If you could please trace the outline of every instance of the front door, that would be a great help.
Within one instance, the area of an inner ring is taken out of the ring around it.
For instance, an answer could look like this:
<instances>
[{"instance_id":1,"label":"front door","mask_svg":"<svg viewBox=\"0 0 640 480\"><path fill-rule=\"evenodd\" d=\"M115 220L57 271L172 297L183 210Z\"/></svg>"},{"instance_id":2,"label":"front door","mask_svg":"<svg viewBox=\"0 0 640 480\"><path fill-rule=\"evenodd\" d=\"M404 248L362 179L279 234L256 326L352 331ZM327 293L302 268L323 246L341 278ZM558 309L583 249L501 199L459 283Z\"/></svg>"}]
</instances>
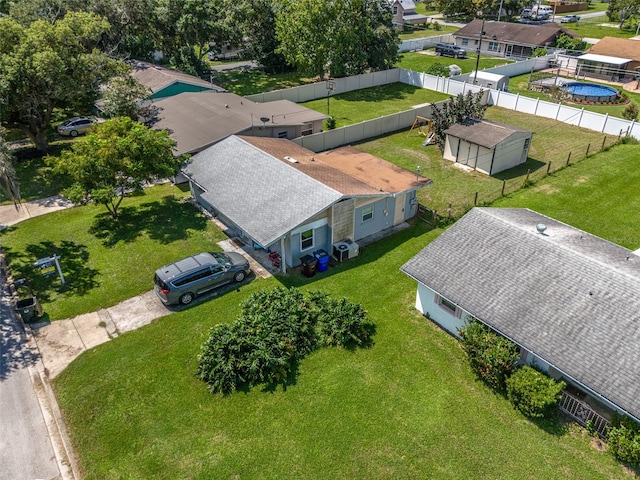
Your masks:
<instances>
[{"instance_id":1,"label":"front door","mask_svg":"<svg viewBox=\"0 0 640 480\"><path fill-rule=\"evenodd\" d=\"M505 55L506 57L510 57L512 55L513 49L513 45L511 44L507 44L506 47L505 51Z\"/></svg>"}]
</instances>

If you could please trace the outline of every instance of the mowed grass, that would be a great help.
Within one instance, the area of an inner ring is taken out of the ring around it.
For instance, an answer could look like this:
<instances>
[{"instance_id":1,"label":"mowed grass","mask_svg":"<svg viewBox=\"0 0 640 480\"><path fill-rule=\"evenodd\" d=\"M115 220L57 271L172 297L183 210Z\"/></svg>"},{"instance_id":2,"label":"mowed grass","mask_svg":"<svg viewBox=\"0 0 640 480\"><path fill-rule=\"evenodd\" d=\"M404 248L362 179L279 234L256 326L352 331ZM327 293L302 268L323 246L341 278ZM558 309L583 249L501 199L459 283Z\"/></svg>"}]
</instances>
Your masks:
<instances>
[{"instance_id":1,"label":"mowed grass","mask_svg":"<svg viewBox=\"0 0 640 480\"><path fill-rule=\"evenodd\" d=\"M623 470L610 456L591 447L588 438L572 426L536 425L518 414L505 399L482 385L471 375L457 341L417 314L413 307L416 284L397 269L440 233L419 224L391 238L364 248L358 259L307 280L298 273L276 279L254 281L211 301L163 318L82 355L55 380L55 387L86 479L206 479L210 478L313 479L417 479L574 478L587 479L624 478ZM336 348L318 350L300 363L296 384L271 392L257 390L225 396L210 394L194 376L199 348L213 325L233 320L239 311L238 304L252 292L280 285L319 289L363 304L376 328L374 347L352 351Z\"/></svg>"},{"instance_id":2,"label":"mowed grass","mask_svg":"<svg viewBox=\"0 0 640 480\"><path fill-rule=\"evenodd\" d=\"M442 154L435 145L423 147L424 136L419 134L419 129L401 131L391 135L363 142L357 145L360 149L396 164L414 173L420 166L420 174L433 180L433 184L419 190L418 197L420 202L445 216L450 204L452 216L460 215L476 201L476 191L478 204L487 203L501 196L503 179L507 182L505 192L511 192L521 187L529 170L531 180L546 175L547 164L551 162L551 170L555 170L565 165L570 151L574 162L584 157L588 145L591 144L591 153L596 152L601 146L605 136L600 133L565 124L551 119L547 119L496 107L489 107L484 118L534 131L531 144L528 161L520 166L500 173L491 177L477 171L463 170L452 162L443 159ZM613 143L617 138L609 137L607 144Z\"/></svg>"},{"instance_id":3,"label":"mowed grass","mask_svg":"<svg viewBox=\"0 0 640 480\"><path fill-rule=\"evenodd\" d=\"M410 109L413 106L428 103L433 103L450 98L449 95L401 83L393 83L385 85L332 95L329 100L329 106L327 106L327 98L324 98L302 103L301 105L319 112L325 113L329 110L331 115L336 119L336 128Z\"/></svg>"},{"instance_id":4,"label":"mowed grass","mask_svg":"<svg viewBox=\"0 0 640 480\"><path fill-rule=\"evenodd\" d=\"M119 220L113 221L102 206L81 206L32 218L0 232L0 240L14 278L27 277L44 308L44 319L57 320L107 307L153 288L153 275L156 269L187 254L220 249L215 243L225 237L220 231L188 202L189 192L167 184L147 189L137 196L125 198L121 206ZM58 276L42 277L32 262L55 253L61 256L60 264L67 284L62 285Z\"/></svg>"},{"instance_id":5,"label":"mowed grass","mask_svg":"<svg viewBox=\"0 0 640 480\"><path fill-rule=\"evenodd\" d=\"M414 52L409 52L401 54L401 60L395 65L398 67L420 72L426 72L430 66L436 63L444 65L449 65L454 64L459 66L464 74L475 70L477 61L475 53L467 49L468 56L464 59L445 57L436 55L433 48L422 53ZM479 70L483 70L510 63L507 59L496 57L481 56L479 63Z\"/></svg>"}]
</instances>

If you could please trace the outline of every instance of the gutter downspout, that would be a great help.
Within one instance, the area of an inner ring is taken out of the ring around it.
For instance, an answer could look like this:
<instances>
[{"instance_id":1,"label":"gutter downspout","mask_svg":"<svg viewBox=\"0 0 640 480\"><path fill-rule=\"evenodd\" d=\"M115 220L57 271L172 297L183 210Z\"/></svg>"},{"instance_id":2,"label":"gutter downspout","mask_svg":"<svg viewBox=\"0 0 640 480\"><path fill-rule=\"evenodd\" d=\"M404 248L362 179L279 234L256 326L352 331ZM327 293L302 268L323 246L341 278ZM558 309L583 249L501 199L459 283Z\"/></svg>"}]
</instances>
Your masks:
<instances>
[{"instance_id":1,"label":"gutter downspout","mask_svg":"<svg viewBox=\"0 0 640 480\"><path fill-rule=\"evenodd\" d=\"M285 243L284 241L286 236L282 236L280 240L281 256L281 269L282 273L286 274L287 273L286 266Z\"/></svg>"}]
</instances>

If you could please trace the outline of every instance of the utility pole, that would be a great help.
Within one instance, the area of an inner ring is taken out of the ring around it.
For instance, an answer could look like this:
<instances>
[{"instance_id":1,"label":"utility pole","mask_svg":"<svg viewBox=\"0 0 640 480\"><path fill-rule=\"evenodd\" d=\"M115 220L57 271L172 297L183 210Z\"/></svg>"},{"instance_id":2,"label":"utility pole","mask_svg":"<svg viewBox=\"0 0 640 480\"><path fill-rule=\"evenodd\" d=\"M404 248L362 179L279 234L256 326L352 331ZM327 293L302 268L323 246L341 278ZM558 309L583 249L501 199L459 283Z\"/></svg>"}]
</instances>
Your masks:
<instances>
[{"instance_id":1,"label":"utility pole","mask_svg":"<svg viewBox=\"0 0 640 480\"><path fill-rule=\"evenodd\" d=\"M479 42L477 52L476 64L475 68L474 79L473 83L475 86L476 83L479 66L480 55L482 42L482 38L485 34L484 30L485 20L483 19L482 21L479 38Z\"/></svg>"},{"instance_id":2,"label":"utility pole","mask_svg":"<svg viewBox=\"0 0 640 480\"><path fill-rule=\"evenodd\" d=\"M501 13L503 5L503 0L500 0L500 4L498 14L497 21L499 22L501 17Z\"/></svg>"}]
</instances>

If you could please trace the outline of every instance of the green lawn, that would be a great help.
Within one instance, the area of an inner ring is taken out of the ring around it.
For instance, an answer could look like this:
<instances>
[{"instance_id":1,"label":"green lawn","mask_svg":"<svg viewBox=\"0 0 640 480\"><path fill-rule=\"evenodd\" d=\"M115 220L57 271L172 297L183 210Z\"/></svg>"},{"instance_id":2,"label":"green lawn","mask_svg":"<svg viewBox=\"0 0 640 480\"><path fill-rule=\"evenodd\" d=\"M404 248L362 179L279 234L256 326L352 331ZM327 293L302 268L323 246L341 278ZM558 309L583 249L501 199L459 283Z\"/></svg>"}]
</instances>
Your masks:
<instances>
[{"instance_id":1,"label":"green lawn","mask_svg":"<svg viewBox=\"0 0 640 480\"><path fill-rule=\"evenodd\" d=\"M365 248L356 260L308 280L299 274L249 283L214 300L159 320L84 354L56 379L55 386L86 479L150 478L159 479L257 478L270 479L458 479L533 478L558 479L575 478L586 479L623 478L623 470L607 454L597 451L575 427L538 426L519 415L506 400L479 383L469 371L457 342L414 311L415 283L399 272L398 268L441 232L426 230L422 222L392 238ZM335 348L318 350L301 363L295 385L270 392L255 390L226 396L208 394L205 385L194 378L199 348L213 325L231 320L238 314L238 303L253 291L283 284L319 289L363 303L376 327L373 348L351 351Z\"/></svg>"},{"instance_id":2,"label":"green lawn","mask_svg":"<svg viewBox=\"0 0 640 480\"><path fill-rule=\"evenodd\" d=\"M0 240L15 279L27 276L43 306L46 319L57 320L96 310L112 305L153 288L153 273L157 268L187 254L210 250L220 250L215 243L225 236L186 200L189 193L168 185L147 189L140 195L125 199L121 207L121 218L114 222L103 207L81 206L33 218L0 232ZM62 257L60 262L67 284L62 286L57 276L42 277L33 265L34 260L49 256L55 252Z\"/></svg>"},{"instance_id":3,"label":"green lawn","mask_svg":"<svg viewBox=\"0 0 640 480\"><path fill-rule=\"evenodd\" d=\"M476 57L474 53L470 53L466 59L457 59L428 54L434 51L432 50L428 53L409 52L401 54L401 59L397 66L398 67L420 72L426 72L431 65L438 63L445 65L457 64L461 69L463 73L468 73L475 70L476 66ZM479 70L481 70L507 64L512 62L504 58L481 56L479 64Z\"/></svg>"},{"instance_id":4,"label":"green lawn","mask_svg":"<svg viewBox=\"0 0 640 480\"><path fill-rule=\"evenodd\" d=\"M528 170L530 170L530 179L540 178L546 174L547 164L551 161L551 172L565 165L570 151L574 162L584 157L589 143L591 153L598 151L606 137L600 133L565 124L551 119L547 119L491 106L487 111L485 118L534 131L528 161L524 164L491 177L478 172L462 170L451 162L444 160L439 150L434 146L422 147L423 137L415 130L411 132L404 131L358 144L358 148L392 162L410 171L415 171L418 165L421 169L421 174L433 180L433 184L420 190L418 194L420 202L444 215L450 203L452 215L458 215L474 204L476 191L478 194L477 204L487 203L501 196L502 182L506 180L505 192L514 191L523 185ZM612 144L618 138L608 137L607 145Z\"/></svg>"},{"instance_id":5,"label":"green lawn","mask_svg":"<svg viewBox=\"0 0 640 480\"><path fill-rule=\"evenodd\" d=\"M417 26L412 29L407 29L401 33L399 35L400 40L405 40L428 37L433 36L437 36L456 32L460 28L445 24L441 21L437 21L438 28L433 27L437 23L428 23L426 28L421 26Z\"/></svg>"},{"instance_id":6,"label":"green lawn","mask_svg":"<svg viewBox=\"0 0 640 480\"><path fill-rule=\"evenodd\" d=\"M449 95L401 83L394 83L385 85L333 95L329 100L329 109L331 114L336 120L336 127L348 125L409 109L413 106L428 103L433 103L447 99ZM327 99L323 98L300 104L306 107L327 114Z\"/></svg>"},{"instance_id":7,"label":"green lawn","mask_svg":"<svg viewBox=\"0 0 640 480\"><path fill-rule=\"evenodd\" d=\"M583 38L596 38L600 39L606 36L625 38L632 38L635 34L635 26L624 24L623 29L619 29L616 22L610 22L606 16L582 19L577 23L567 24L563 25ZM580 16L580 11L576 13Z\"/></svg>"}]
</instances>

